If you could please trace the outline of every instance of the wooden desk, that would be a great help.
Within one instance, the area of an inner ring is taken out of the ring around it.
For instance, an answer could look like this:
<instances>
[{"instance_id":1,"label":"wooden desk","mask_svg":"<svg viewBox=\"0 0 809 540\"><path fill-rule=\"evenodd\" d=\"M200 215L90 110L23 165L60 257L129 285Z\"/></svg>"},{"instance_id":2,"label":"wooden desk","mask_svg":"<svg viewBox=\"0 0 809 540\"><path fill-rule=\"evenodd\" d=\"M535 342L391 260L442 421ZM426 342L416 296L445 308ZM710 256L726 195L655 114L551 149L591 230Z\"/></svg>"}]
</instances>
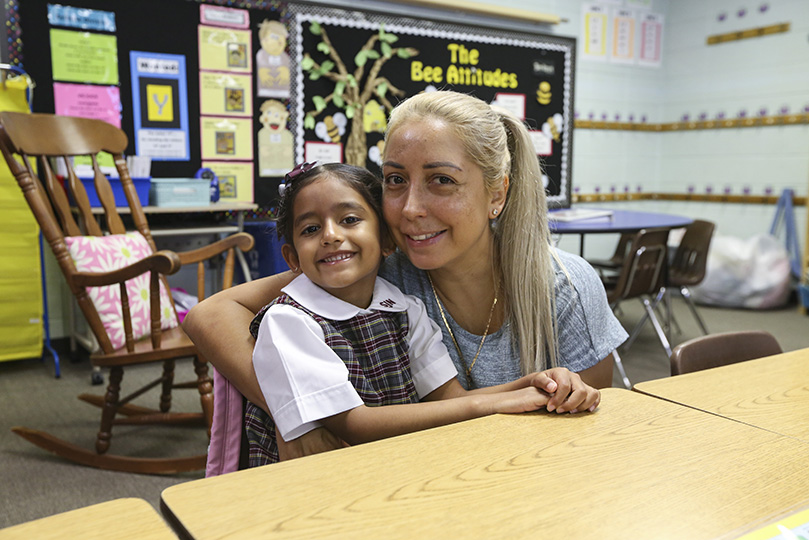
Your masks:
<instances>
[{"instance_id":1,"label":"wooden desk","mask_svg":"<svg viewBox=\"0 0 809 540\"><path fill-rule=\"evenodd\" d=\"M91 540L95 539L104 540L114 538L120 540L178 540L176 535L147 501L135 498L124 498L90 506L28 522L0 530L0 540L55 540L76 539Z\"/></svg>"},{"instance_id":2,"label":"wooden desk","mask_svg":"<svg viewBox=\"0 0 809 540\"><path fill-rule=\"evenodd\" d=\"M554 413L493 416L287 462L172 486L162 492L161 510L180 533L195 539L318 538L410 539L415 538L508 538L691 539L735 537L809 504L809 460L806 445L793 439L662 400L621 389L604 389L602 403L597 413L562 417Z\"/></svg>"},{"instance_id":3,"label":"wooden desk","mask_svg":"<svg viewBox=\"0 0 809 540\"><path fill-rule=\"evenodd\" d=\"M809 348L797 351L702 371L636 384L634 389L645 394L666 399L761 428L809 442Z\"/></svg>"}]
</instances>

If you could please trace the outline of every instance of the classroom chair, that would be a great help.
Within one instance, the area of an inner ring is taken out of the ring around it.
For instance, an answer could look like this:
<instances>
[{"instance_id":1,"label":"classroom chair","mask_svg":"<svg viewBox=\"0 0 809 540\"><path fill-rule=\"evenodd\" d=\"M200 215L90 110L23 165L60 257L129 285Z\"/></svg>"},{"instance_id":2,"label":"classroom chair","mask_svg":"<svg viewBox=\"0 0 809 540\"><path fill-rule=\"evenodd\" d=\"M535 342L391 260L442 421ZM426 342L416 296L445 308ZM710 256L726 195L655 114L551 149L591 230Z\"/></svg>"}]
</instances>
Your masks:
<instances>
[{"instance_id":1,"label":"classroom chair","mask_svg":"<svg viewBox=\"0 0 809 540\"><path fill-rule=\"evenodd\" d=\"M670 297L672 290L677 290L686 303L704 335L708 335L707 327L698 312L692 299L689 287L695 286L704 281L709 250L715 227L714 223L702 220L695 220L692 224L688 225L668 268L668 275L665 304L667 308L667 316L669 324L676 324L670 309Z\"/></svg>"},{"instance_id":2,"label":"classroom chair","mask_svg":"<svg viewBox=\"0 0 809 540\"><path fill-rule=\"evenodd\" d=\"M782 353L782 349L774 336L767 331L738 331L702 336L689 340L675 347L670 357L671 375L673 376L774 355Z\"/></svg>"},{"instance_id":3,"label":"classroom chair","mask_svg":"<svg viewBox=\"0 0 809 540\"><path fill-rule=\"evenodd\" d=\"M655 310L665 294L664 279L664 272L667 250L668 229L651 229L640 231L634 235L628 254L624 261L614 285L606 284L607 299L612 309L616 310L619 303L625 300L636 298L643 304L645 314L632 331L629 338L620 349L627 351L637 337L647 321L650 320L667 355L672 355L669 342L656 315ZM632 389L619 354L614 354L616 366L626 387Z\"/></svg>"},{"instance_id":4,"label":"classroom chair","mask_svg":"<svg viewBox=\"0 0 809 540\"><path fill-rule=\"evenodd\" d=\"M90 357L92 365L109 369L109 383L105 396L82 394L78 398L101 409L101 422L93 451L86 449L42 431L16 426L12 431L34 444L69 460L92 467L139 473L167 473L203 469L206 454L177 458L137 458L109 453L114 424L158 424L199 423L210 428L213 411L212 385L206 361L179 325L165 276L177 272L184 264L196 264L199 298L204 297L206 261L225 258L221 287L231 287L236 249L251 250L254 242L251 235L241 232L184 254L157 250L143 210L122 154L128 144L125 133L104 121L44 114L1 113L0 118L0 149L38 223L97 343ZM110 183L99 168L97 154L102 151L112 154L129 207L131 226L128 230L116 204ZM155 380L121 398L121 385L125 367L141 364L162 364L162 371ZM73 167L75 156L90 156L94 177L94 187L103 208L94 214L84 187ZM195 388L199 391L202 412L193 413L171 412L171 393L174 388ZM196 379L185 383L174 383L175 362L190 358ZM130 402L153 387L161 387L157 408L147 408ZM64 188L53 167L61 160L66 170ZM96 216L103 219L104 231ZM39 175L33 170L38 161Z\"/></svg>"}]
</instances>

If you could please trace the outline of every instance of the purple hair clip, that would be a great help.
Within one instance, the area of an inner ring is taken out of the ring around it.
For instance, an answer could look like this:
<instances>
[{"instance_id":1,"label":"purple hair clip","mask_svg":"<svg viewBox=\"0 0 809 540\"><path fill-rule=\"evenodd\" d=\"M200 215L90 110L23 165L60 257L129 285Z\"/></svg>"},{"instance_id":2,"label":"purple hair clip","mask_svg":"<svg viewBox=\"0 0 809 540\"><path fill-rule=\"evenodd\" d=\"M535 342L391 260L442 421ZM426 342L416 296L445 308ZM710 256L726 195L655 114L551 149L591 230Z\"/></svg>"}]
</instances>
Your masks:
<instances>
[{"instance_id":1,"label":"purple hair clip","mask_svg":"<svg viewBox=\"0 0 809 540\"><path fill-rule=\"evenodd\" d=\"M295 179L311 170L317 166L318 166L318 162L305 162L295 166L291 171L284 176L284 182L278 185L279 195L283 196L285 190Z\"/></svg>"}]
</instances>

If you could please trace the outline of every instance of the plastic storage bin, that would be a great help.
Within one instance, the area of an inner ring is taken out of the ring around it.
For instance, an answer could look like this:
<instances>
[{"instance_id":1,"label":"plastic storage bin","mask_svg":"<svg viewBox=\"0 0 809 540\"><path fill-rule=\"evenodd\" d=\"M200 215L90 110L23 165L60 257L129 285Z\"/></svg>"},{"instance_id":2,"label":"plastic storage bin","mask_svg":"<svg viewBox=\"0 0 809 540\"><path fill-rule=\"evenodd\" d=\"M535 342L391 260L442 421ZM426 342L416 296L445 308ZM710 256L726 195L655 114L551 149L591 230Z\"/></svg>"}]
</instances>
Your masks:
<instances>
[{"instance_id":1,"label":"plastic storage bin","mask_svg":"<svg viewBox=\"0 0 809 540\"><path fill-rule=\"evenodd\" d=\"M275 223L271 221L249 221L244 223L244 231L249 233L255 238L255 247L245 255L252 279L256 279L283 272L289 269L281 253L282 242L277 237ZM235 279L239 283L244 282L240 265L236 265L238 269Z\"/></svg>"},{"instance_id":2,"label":"plastic storage bin","mask_svg":"<svg viewBox=\"0 0 809 540\"><path fill-rule=\"evenodd\" d=\"M142 206L146 206L149 201L151 178L132 178L137 193ZM128 202L124 193L122 185L119 178L108 178L110 184L113 192L115 203L117 207L124 207L128 206ZM101 207L100 201L96 192L94 178L80 178L87 194L91 207ZM71 192L71 203L74 203Z\"/></svg>"},{"instance_id":3,"label":"plastic storage bin","mask_svg":"<svg viewBox=\"0 0 809 540\"><path fill-rule=\"evenodd\" d=\"M182 178L152 178L150 193L150 203L155 206L166 207L179 207L202 206L210 204L210 182L204 179Z\"/></svg>"}]
</instances>

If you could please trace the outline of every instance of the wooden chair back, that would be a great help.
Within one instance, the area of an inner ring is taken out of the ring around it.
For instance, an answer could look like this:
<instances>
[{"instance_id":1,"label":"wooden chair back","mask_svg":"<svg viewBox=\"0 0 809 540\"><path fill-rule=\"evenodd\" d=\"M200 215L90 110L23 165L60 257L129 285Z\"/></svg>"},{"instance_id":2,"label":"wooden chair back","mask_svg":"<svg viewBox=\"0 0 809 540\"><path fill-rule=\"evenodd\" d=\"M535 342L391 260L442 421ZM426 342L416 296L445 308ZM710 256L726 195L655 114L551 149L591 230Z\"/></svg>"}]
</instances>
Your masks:
<instances>
[{"instance_id":1,"label":"wooden chair back","mask_svg":"<svg viewBox=\"0 0 809 540\"><path fill-rule=\"evenodd\" d=\"M634 237L628 254L625 258L615 285L607 291L609 304L614 305L626 299L639 297L643 295L655 295L663 283L667 249L668 229L640 230Z\"/></svg>"},{"instance_id":2,"label":"wooden chair back","mask_svg":"<svg viewBox=\"0 0 809 540\"><path fill-rule=\"evenodd\" d=\"M672 376L721 366L774 355L783 352L776 338L767 331L737 331L703 336L687 341L675 347L670 358Z\"/></svg>"},{"instance_id":3,"label":"wooden chair back","mask_svg":"<svg viewBox=\"0 0 809 540\"><path fill-rule=\"evenodd\" d=\"M712 222L701 220L696 220L688 226L669 267L669 284L676 286L692 286L701 283L705 276L708 253L715 226Z\"/></svg>"}]
</instances>

